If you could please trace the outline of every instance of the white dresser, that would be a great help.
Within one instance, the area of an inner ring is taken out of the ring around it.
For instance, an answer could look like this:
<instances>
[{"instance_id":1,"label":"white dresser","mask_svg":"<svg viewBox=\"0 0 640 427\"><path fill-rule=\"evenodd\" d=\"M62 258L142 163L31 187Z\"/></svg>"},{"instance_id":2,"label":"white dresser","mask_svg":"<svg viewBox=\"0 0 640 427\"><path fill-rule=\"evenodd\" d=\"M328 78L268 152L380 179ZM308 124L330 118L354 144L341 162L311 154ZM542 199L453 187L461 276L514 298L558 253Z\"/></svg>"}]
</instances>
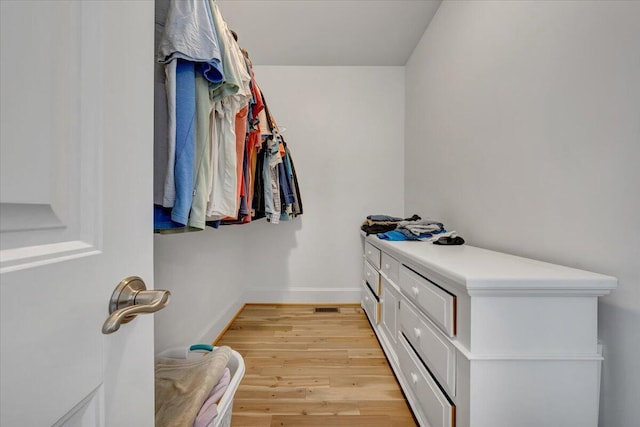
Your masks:
<instances>
[{"instance_id":1,"label":"white dresser","mask_svg":"<svg viewBox=\"0 0 640 427\"><path fill-rule=\"evenodd\" d=\"M420 424L433 427L597 427L602 352L597 339L597 299L616 288L617 280L612 277L468 246L440 246L425 242L389 242L370 236L365 238L362 293L362 305Z\"/></svg>"}]
</instances>

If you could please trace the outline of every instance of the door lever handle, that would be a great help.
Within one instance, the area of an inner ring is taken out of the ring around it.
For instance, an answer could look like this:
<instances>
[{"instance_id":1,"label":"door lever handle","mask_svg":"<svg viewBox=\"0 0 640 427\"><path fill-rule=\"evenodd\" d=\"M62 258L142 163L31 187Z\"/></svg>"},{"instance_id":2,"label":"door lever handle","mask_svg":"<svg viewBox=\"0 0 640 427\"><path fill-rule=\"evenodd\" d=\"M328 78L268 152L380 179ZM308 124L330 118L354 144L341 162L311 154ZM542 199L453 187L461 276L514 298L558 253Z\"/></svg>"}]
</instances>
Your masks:
<instances>
[{"instance_id":1,"label":"door lever handle","mask_svg":"<svg viewBox=\"0 0 640 427\"><path fill-rule=\"evenodd\" d=\"M102 329L103 334L110 334L118 330L121 324L131 322L138 314L153 313L158 311L168 305L170 297L170 291L164 290L147 290L144 282L140 277L132 276L121 281L115 289L111 297L109 305L109 316L104 323Z\"/></svg>"}]
</instances>

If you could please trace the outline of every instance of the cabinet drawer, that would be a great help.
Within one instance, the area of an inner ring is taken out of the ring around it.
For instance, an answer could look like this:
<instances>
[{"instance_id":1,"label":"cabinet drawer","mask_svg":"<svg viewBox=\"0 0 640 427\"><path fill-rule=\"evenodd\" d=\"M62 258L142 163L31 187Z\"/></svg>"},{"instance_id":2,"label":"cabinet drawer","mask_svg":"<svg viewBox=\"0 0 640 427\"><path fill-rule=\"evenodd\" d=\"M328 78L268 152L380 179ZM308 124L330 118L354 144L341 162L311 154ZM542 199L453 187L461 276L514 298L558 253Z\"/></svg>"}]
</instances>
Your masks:
<instances>
[{"instance_id":1,"label":"cabinet drawer","mask_svg":"<svg viewBox=\"0 0 640 427\"><path fill-rule=\"evenodd\" d=\"M397 261L386 253L381 253L381 270L387 277L391 281L397 284L399 279L399 271L400 265L398 261Z\"/></svg>"},{"instance_id":2,"label":"cabinet drawer","mask_svg":"<svg viewBox=\"0 0 640 427\"><path fill-rule=\"evenodd\" d=\"M380 305L377 299L373 294L364 280L362 284L361 299L361 304L367 315L373 325L377 325L379 321L380 317Z\"/></svg>"},{"instance_id":3,"label":"cabinet drawer","mask_svg":"<svg viewBox=\"0 0 640 427\"><path fill-rule=\"evenodd\" d=\"M448 335L452 337L456 335L456 300L455 296L447 292L427 279L419 275L403 265L400 269L399 285L405 295L437 325Z\"/></svg>"},{"instance_id":4,"label":"cabinet drawer","mask_svg":"<svg viewBox=\"0 0 640 427\"><path fill-rule=\"evenodd\" d=\"M381 286L380 275L378 271L374 268L373 268L369 262L365 260L364 263L364 277L365 281L369 284L374 293L379 297L381 294Z\"/></svg>"},{"instance_id":5,"label":"cabinet drawer","mask_svg":"<svg viewBox=\"0 0 640 427\"><path fill-rule=\"evenodd\" d=\"M365 257L376 269L380 269L380 263L381 251L377 248L371 244L365 241Z\"/></svg>"},{"instance_id":6,"label":"cabinet drawer","mask_svg":"<svg viewBox=\"0 0 640 427\"><path fill-rule=\"evenodd\" d=\"M430 370L451 395L455 397L456 391L455 383L456 377L456 353L455 348L451 342L428 320L421 317L411 306L405 298L401 298L400 316L400 328L403 333Z\"/></svg>"},{"instance_id":7,"label":"cabinet drawer","mask_svg":"<svg viewBox=\"0 0 640 427\"><path fill-rule=\"evenodd\" d=\"M431 427L455 427L455 407L440 389L435 381L422 365L413 353L404 336L400 336L400 340L398 348L398 356L400 363L400 368L409 387L415 398L413 402L419 406L416 416L418 419L425 418L428 423Z\"/></svg>"}]
</instances>

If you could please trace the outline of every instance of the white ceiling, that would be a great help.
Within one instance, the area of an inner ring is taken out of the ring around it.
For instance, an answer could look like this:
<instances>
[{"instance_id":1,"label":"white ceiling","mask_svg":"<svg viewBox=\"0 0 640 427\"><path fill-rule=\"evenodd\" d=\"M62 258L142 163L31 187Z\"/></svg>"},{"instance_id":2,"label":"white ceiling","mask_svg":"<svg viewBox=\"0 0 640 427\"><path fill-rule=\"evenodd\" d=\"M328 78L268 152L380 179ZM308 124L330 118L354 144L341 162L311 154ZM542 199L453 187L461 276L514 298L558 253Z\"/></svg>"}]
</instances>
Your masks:
<instances>
[{"instance_id":1,"label":"white ceiling","mask_svg":"<svg viewBox=\"0 0 640 427\"><path fill-rule=\"evenodd\" d=\"M404 65L424 32L442 0L216 0L226 22L239 35L239 44L248 50L254 65L311 65L322 66ZM168 0L157 0L157 13L164 17Z\"/></svg>"}]
</instances>

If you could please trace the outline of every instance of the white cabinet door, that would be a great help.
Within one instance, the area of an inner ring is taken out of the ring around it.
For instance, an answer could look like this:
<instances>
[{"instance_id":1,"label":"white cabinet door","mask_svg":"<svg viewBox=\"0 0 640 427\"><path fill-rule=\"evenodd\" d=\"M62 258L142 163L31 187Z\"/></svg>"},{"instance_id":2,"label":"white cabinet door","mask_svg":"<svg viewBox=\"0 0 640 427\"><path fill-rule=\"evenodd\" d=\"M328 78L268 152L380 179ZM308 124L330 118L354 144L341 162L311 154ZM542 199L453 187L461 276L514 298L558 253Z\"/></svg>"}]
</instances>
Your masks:
<instances>
[{"instance_id":1,"label":"white cabinet door","mask_svg":"<svg viewBox=\"0 0 640 427\"><path fill-rule=\"evenodd\" d=\"M152 426L154 422L153 371L153 316L139 316L112 335L102 335L101 327L108 314L108 301L115 286L126 276L140 275L150 288L153 284L152 197L153 56L154 1L0 1L1 11L1 145L0 240L1 296L1 394L0 423L3 427L60 425L77 426Z\"/></svg>"},{"instance_id":2,"label":"white cabinet door","mask_svg":"<svg viewBox=\"0 0 640 427\"><path fill-rule=\"evenodd\" d=\"M382 327L382 331L388 342L391 356L397 363L397 336L399 328L398 325L398 312L400 295L393 285L384 277L382 279L382 296L381 300L382 310L382 318L381 323Z\"/></svg>"}]
</instances>

